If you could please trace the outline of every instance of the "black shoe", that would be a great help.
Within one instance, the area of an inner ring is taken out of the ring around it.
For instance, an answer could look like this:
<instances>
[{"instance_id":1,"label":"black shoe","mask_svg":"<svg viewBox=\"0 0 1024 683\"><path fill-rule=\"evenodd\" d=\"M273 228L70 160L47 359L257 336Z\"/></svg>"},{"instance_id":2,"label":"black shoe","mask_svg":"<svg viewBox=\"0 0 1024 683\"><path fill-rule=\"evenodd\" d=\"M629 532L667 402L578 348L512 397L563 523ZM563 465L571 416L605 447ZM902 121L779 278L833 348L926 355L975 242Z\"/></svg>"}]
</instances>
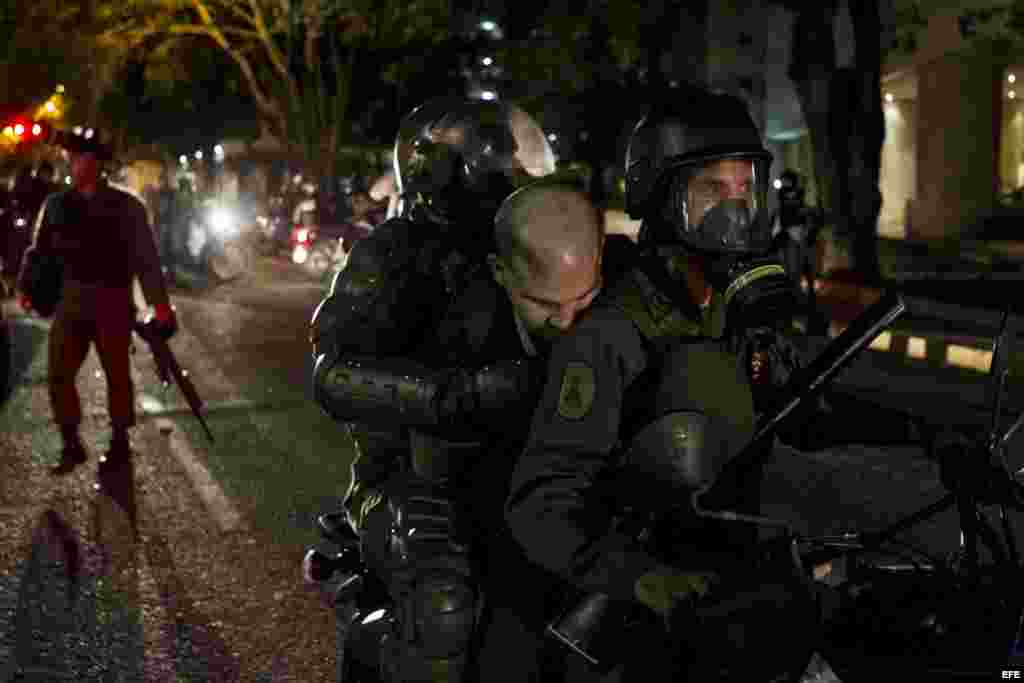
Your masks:
<instances>
[{"instance_id":1,"label":"black shoe","mask_svg":"<svg viewBox=\"0 0 1024 683\"><path fill-rule=\"evenodd\" d=\"M130 444L126 442L114 441L104 455L100 456L100 467L110 467L127 462L131 459L132 452Z\"/></svg>"},{"instance_id":2,"label":"black shoe","mask_svg":"<svg viewBox=\"0 0 1024 683\"><path fill-rule=\"evenodd\" d=\"M75 468L88 460L84 446L80 443L73 443L64 447L61 454L61 462L50 470L53 476L62 476L72 472Z\"/></svg>"}]
</instances>

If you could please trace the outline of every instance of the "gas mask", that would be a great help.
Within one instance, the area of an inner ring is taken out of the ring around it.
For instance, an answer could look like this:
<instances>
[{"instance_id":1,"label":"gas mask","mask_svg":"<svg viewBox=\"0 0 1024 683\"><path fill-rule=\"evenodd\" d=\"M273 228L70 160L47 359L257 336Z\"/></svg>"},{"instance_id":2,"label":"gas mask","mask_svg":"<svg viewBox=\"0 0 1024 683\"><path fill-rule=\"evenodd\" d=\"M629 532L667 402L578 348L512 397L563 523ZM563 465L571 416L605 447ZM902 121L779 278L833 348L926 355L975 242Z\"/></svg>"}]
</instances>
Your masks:
<instances>
[{"instance_id":1,"label":"gas mask","mask_svg":"<svg viewBox=\"0 0 1024 683\"><path fill-rule=\"evenodd\" d=\"M736 160L726 162L729 166L720 166L718 172L703 173L698 169L681 169L668 179L660 233L672 241L680 242L703 256L706 277L710 285L724 296L726 308L726 335L753 327L770 326L791 316L795 310L796 297L792 284L781 264L771 256L771 216L767 208L766 164L755 161ZM743 165L748 164L750 170L744 172Z\"/></svg>"}]
</instances>

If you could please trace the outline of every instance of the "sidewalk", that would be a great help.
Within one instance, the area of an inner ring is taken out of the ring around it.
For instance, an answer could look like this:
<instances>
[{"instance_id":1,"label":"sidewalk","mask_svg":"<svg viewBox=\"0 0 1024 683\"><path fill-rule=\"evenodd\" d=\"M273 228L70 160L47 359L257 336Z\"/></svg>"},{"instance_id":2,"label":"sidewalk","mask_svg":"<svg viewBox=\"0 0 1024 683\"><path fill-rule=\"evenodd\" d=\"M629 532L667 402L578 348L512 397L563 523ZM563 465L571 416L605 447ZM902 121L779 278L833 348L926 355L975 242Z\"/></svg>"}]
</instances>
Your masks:
<instances>
[{"instance_id":1,"label":"sidewalk","mask_svg":"<svg viewBox=\"0 0 1024 683\"><path fill-rule=\"evenodd\" d=\"M191 415L155 417L146 396L157 395L149 352L140 347L132 360L140 420L133 439L136 454L128 469L98 476L96 456L105 449L108 433L103 375L96 354L90 352L77 382L83 399L83 436L92 458L72 474L55 480L47 473L58 457L59 439L51 424L46 385L46 321L20 315L4 302L15 332L17 374L15 391L0 407L0 515L0 682L115 681L170 683L177 681L289 681L328 680L334 668L334 623L319 594L300 583L297 566L305 546L252 523L251 501L236 501L244 523L225 530L194 481L191 470L210 466L198 440L192 443L196 462L185 468L178 447L192 425ZM173 345L184 367L199 369L190 333L183 328ZM194 376L205 399L216 400L205 372Z\"/></svg>"}]
</instances>

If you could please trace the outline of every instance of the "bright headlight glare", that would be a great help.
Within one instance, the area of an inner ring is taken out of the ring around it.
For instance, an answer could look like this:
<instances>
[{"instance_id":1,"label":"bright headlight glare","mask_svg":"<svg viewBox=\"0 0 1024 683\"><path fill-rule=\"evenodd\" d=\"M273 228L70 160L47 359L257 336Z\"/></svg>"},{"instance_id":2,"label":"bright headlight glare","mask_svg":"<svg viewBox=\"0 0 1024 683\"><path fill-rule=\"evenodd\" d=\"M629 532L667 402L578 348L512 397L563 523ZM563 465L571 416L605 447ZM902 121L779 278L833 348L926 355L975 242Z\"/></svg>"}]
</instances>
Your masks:
<instances>
[{"instance_id":1,"label":"bright headlight glare","mask_svg":"<svg viewBox=\"0 0 1024 683\"><path fill-rule=\"evenodd\" d=\"M221 207L211 209L209 216L211 227L218 233L223 234L232 230L236 225L235 217L230 211Z\"/></svg>"}]
</instances>

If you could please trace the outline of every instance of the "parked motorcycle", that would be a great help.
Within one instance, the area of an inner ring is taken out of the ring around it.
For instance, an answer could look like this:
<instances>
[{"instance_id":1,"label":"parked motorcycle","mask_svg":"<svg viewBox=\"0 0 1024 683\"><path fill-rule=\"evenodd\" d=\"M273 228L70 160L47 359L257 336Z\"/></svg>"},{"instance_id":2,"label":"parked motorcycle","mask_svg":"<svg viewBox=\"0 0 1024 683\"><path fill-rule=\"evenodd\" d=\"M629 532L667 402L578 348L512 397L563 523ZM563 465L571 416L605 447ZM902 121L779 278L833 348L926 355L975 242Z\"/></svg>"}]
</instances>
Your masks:
<instances>
[{"instance_id":1,"label":"parked motorcycle","mask_svg":"<svg viewBox=\"0 0 1024 683\"><path fill-rule=\"evenodd\" d=\"M681 552L692 559L694 548L678 537L671 515L684 512L715 525L755 525L771 531L750 549L750 571L727 578L673 617L672 632L684 633L690 680L755 681L800 681L814 653L821 654L842 680L973 680L1024 664L1024 601L1019 590L1024 574L1009 513L1024 512L1024 485L1014 476L1021 463L1008 461L1009 441L1024 423L1022 414L1008 427L1001 408L1014 334L1008 308L993 347L991 373L992 423L984 428L962 427L942 433L931 449L948 494L886 528L850 532L840 536L808 537L795 531L789 523L730 511L716 487L770 457L769 443L778 427L814 398L907 309L902 297L890 292L832 341L802 372L793 375L782 407L762 422L748 445L715 477L686 482L676 509L654 509L622 518L620 529L669 562ZM386 641L400 637L393 607L359 558L359 541L336 512L318 518L321 534L341 551L310 550L303 562L304 577L311 582L341 581L334 586L340 683L382 683L380 660ZM615 667L623 642L621 635L636 613L602 594L574 595L551 620L547 633L599 674ZM951 509L959 514L961 548L950 557L935 557L903 540L905 531Z\"/></svg>"}]
</instances>

